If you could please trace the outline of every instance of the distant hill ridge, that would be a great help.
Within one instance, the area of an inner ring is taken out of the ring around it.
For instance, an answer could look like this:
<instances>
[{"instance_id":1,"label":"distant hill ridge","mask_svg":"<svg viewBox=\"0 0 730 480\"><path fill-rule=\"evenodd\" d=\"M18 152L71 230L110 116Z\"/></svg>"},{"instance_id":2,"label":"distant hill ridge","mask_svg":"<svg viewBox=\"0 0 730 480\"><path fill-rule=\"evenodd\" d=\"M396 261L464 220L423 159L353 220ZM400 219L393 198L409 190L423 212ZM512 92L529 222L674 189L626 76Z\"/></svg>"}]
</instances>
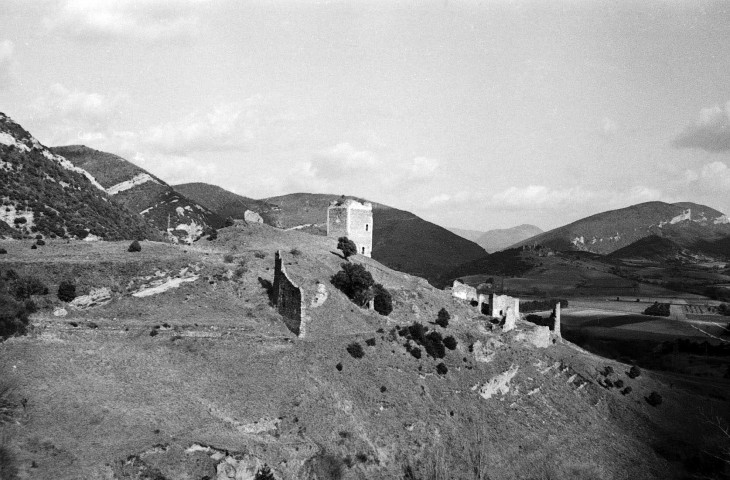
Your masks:
<instances>
[{"instance_id":1,"label":"distant hill ridge","mask_svg":"<svg viewBox=\"0 0 730 480\"><path fill-rule=\"evenodd\" d=\"M515 246L539 244L560 251L573 250L604 254L612 253L650 235L667 238L682 247L692 248L704 241L712 244L730 235L730 220L721 212L706 206L689 202L669 203L655 201L643 203L620 209L599 213L519 242Z\"/></svg>"},{"instance_id":2,"label":"distant hill ridge","mask_svg":"<svg viewBox=\"0 0 730 480\"><path fill-rule=\"evenodd\" d=\"M136 165L119 156L80 145L52 147L52 152L62 155L75 165L92 173L112 199L146 218L149 223L159 230L165 232L169 227L175 239L190 243L209 229L221 227L224 220L215 213L182 195L162 180Z\"/></svg>"},{"instance_id":3,"label":"distant hill ridge","mask_svg":"<svg viewBox=\"0 0 730 480\"><path fill-rule=\"evenodd\" d=\"M0 112L0 199L2 203L0 210L0 220L10 227L10 231L4 225L0 230L0 235L22 235L39 234L58 237L95 238L112 239L160 238L160 234L148 226L142 217L111 201L103 186L94 175L44 146L22 127L7 116Z\"/></svg>"},{"instance_id":4,"label":"distant hill ridge","mask_svg":"<svg viewBox=\"0 0 730 480\"><path fill-rule=\"evenodd\" d=\"M409 212L373 202L373 258L391 268L425 278L435 286L445 286L447 282L446 274L456 266L485 256L486 252L479 246ZM241 218L245 209L252 209L261 215L267 224L285 229L296 229L318 235L326 235L326 223L327 209L331 201L339 199L341 195L296 193L257 200L242 197L212 185L197 183L180 185L175 187L199 202L210 207L221 214L238 214L233 218ZM220 211L214 209L214 205L219 205ZM232 209L233 205L238 205L238 210Z\"/></svg>"}]
</instances>

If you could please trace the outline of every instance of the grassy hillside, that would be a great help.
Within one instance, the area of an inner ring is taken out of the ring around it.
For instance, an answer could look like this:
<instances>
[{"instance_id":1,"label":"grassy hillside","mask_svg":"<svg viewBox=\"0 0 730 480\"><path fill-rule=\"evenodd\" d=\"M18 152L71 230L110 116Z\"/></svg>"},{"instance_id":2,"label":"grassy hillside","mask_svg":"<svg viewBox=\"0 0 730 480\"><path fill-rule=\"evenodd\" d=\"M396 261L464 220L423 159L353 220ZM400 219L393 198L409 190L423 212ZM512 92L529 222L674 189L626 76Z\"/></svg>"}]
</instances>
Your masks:
<instances>
[{"instance_id":1,"label":"grassy hillside","mask_svg":"<svg viewBox=\"0 0 730 480\"><path fill-rule=\"evenodd\" d=\"M396 209L381 204L373 203L373 258L392 268L425 278L434 285L444 286L445 273L460 264L484 256L485 252L477 245L462 238L443 228L424 220L409 212ZM238 211L236 218L241 218L246 208L255 211L263 217L265 223L284 229L296 229L316 235L326 235L327 209L331 201L339 199L339 195L299 193L267 198L257 201L242 197L215 186L204 184L184 184L175 187L223 216Z\"/></svg>"},{"instance_id":2,"label":"grassy hillside","mask_svg":"<svg viewBox=\"0 0 730 480\"><path fill-rule=\"evenodd\" d=\"M411 213L380 204L373 203L373 258L394 269L425 278L433 285L441 287L446 286L447 272L462 263L482 257L486 253L479 246L456 235L444 228L426 221ZM298 193L289 195L267 198L266 202L277 205L280 210L276 212L280 225L285 228L309 225L308 230L314 233L326 234L326 212L331 201L341 197L335 195Z\"/></svg>"},{"instance_id":3,"label":"grassy hillside","mask_svg":"<svg viewBox=\"0 0 730 480\"><path fill-rule=\"evenodd\" d=\"M212 478L224 467L241 476L266 462L281 479L345 478L401 478L409 468L420 479L440 470L445 478L473 478L474 471L495 479L544 478L682 478L690 465L706 466L702 450L716 451L716 436L702 427L698 413L685 405L727 413L727 400L710 399L669 385L649 371L634 379L625 376L629 366L600 358L561 343L542 350L524 339L535 327L519 321L516 332L492 331L474 309L413 277L389 269L372 260L360 259L394 295L395 309L389 318L356 307L328 282L343 260L332 254L336 240L274 229L263 224L223 229L215 241L184 247L144 242L140 254L129 254L124 243L51 243L47 256L3 242L12 252L0 265L39 277L53 289L64 277L85 278L80 293L101 285L112 288L112 302L89 310L74 310L54 298L38 299L45 307L32 317L34 334L0 343L0 360L5 376L16 382L12 414L20 422L4 425L5 445L20 473L42 478ZM288 271L304 289L311 325L305 340L293 337L269 303L265 285L273 280L273 249L281 249ZM415 320L458 341L442 360L410 355L394 326L405 327ZM197 279L151 297L132 296L140 286L168 274L173 279L182 267L196 273ZM615 371L610 377L632 387L630 395L601 387L607 365ZM507 375L505 388L482 397L479 389ZM453 315L447 329L431 324L443 306ZM329 294L321 307L310 307L320 282ZM355 359L346 349L353 341L361 346L365 356ZM655 391L662 395L663 403L657 408L643 400ZM67 317L53 317L52 309L66 306ZM494 355L485 362L476 340ZM449 371L440 375L435 368L442 361ZM100 271L96 265L102 258L110 264Z\"/></svg>"},{"instance_id":4,"label":"grassy hillside","mask_svg":"<svg viewBox=\"0 0 730 480\"><path fill-rule=\"evenodd\" d=\"M528 340L536 327L521 321L512 333L491 328L473 308L416 278L392 270L371 259L357 259L394 294L394 312L387 318L355 306L329 283L343 260L332 254L336 240L254 224L223 229L217 239L185 247L144 241L139 254L127 253L125 243L50 243L46 255L20 247L19 242L0 242L11 254L0 258L0 271L9 268L41 278L53 291L63 278L80 279L80 294L98 286L112 289L111 303L87 310L74 310L51 295L37 298L43 309L32 317L34 334L0 343L1 378L12 380L17 388L9 402L12 422L3 425L5 457L24 476L62 480L82 478L139 479L216 478L217 471L247 479L266 462L279 480L400 478L412 471L415 478L477 478L510 479L534 478L651 479L681 478L706 467L719 446L717 436L702 425L699 411L729 412L727 398L710 398L670 385L650 371L634 379L627 377L628 365L594 356L565 343L539 349ZM273 250L281 249L288 272L303 287L310 320L306 339L293 337L269 302L266 288L273 279ZM458 343L439 360L409 353L413 346L396 331L417 321ZM133 296L141 286L177 276L185 268L197 278L153 297ZM609 377L633 388L629 394L600 386ZM442 307L452 314L446 329L432 323ZM312 304L323 285L328 297L319 308ZM346 348L357 342L365 355L356 359ZM664 399L658 408L645 400L654 391ZM68 309L66 318L51 314L58 306ZM448 371L436 371L442 361Z\"/></svg>"},{"instance_id":5,"label":"grassy hillside","mask_svg":"<svg viewBox=\"0 0 730 480\"><path fill-rule=\"evenodd\" d=\"M223 218L179 193L162 180L150 174L145 170L119 156L78 145L53 147L54 152L65 157L78 167L84 168L95 176L114 201L144 216L147 221L160 231L167 231L169 226L171 232L179 239L190 243L211 228L220 228L223 224Z\"/></svg>"},{"instance_id":6,"label":"grassy hillside","mask_svg":"<svg viewBox=\"0 0 730 480\"><path fill-rule=\"evenodd\" d=\"M2 202L0 220L16 228L17 233L63 237L84 237L91 235L106 239L159 238L159 234L145 223L142 217L113 202L91 174L75 166L63 157L54 154L41 144L20 126L0 113L0 198Z\"/></svg>"},{"instance_id":7,"label":"grassy hillside","mask_svg":"<svg viewBox=\"0 0 730 480\"><path fill-rule=\"evenodd\" d=\"M276 216L271 213L276 207L265 202L238 195L215 185L198 182L196 183L179 184L174 186L175 190L188 197L224 218L244 219L246 211L253 211L260 214L266 223L273 226L278 226Z\"/></svg>"}]
</instances>

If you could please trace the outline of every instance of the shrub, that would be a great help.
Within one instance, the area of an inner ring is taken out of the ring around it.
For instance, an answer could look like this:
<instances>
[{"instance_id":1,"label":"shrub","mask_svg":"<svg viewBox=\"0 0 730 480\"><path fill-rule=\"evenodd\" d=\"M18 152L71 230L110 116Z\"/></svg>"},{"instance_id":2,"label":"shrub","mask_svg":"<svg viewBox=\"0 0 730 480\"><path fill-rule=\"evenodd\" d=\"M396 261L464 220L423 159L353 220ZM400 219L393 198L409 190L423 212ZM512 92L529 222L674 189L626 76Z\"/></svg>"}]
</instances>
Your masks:
<instances>
[{"instance_id":1,"label":"shrub","mask_svg":"<svg viewBox=\"0 0 730 480\"><path fill-rule=\"evenodd\" d=\"M37 245L34 244L29 248L33 249L37 249Z\"/></svg>"},{"instance_id":2,"label":"shrub","mask_svg":"<svg viewBox=\"0 0 730 480\"><path fill-rule=\"evenodd\" d=\"M655 302L654 304L646 308L643 313L644 315L657 316L665 316L665 317L670 315L670 304L664 303Z\"/></svg>"},{"instance_id":3,"label":"shrub","mask_svg":"<svg viewBox=\"0 0 730 480\"><path fill-rule=\"evenodd\" d=\"M233 263L234 259L234 255L232 253L228 253L223 255L223 261L226 263Z\"/></svg>"},{"instance_id":4,"label":"shrub","mask_svg":"<svg viewBox=\"0 0 730 480\"><path fill-rule=\"evenodd\" d=\"M295 248L293 248L290 252L290 254L294 256L298 256L302 254L302 253L299 249Z\"/></svg>"},{"instance_id":5,"label":"shrub","mask_svg":"<svg viewBox=\"0 0 730 480\"><path fill-rule=\"evenodd\" d=\"M376 344L376 340L375 338L372 338L365 340L366 345L371 346L375 346Z\"/></svg>"},{"instance_id":6,"label":"shrub","mask_svg":"<svg viewBox=\"0 0 730 480\"><path fill-rule=\"evenodd\" d=\"M444 363L442 362L441 362L437 365L436 369L437 373L441 375L445 375L448 373L448 369Z\"/></svg>"},{"instance_id":7,"label":"shrub","mask_svg":"<svg viewBox=\"0 0 730 480\"><path fill-rule=\"evenodd\" d=\"M216 240L218 236L218 234L217 230L213 229L211 229L207 237L207 240L212 241L212 240Z\"/></svg>"},{"instance_id":8,"label":"shrub","mask_svg":"<svg viewBox=\"0 0 730 480\"><path fill-rule=\"evenodd\" d=\"M4 480L15 480L20 478L16 458L11 450L9 444L4 437L0 439L0 478Z\"/></svg>"},{"instance_id":9,"label":"shrub","mask_svg":"<svg viewBox=\"0 0 730 480\"><path fill-rule=\"evenodd\" d=\"M7 254L7 250L4 248L0 248L0 254Z\"/></svg>"},{"instance_id":10,"label":"shrub","mask_svg":"<svg viewBox=\"0 0 730 480\"><path fill-rule=\"evenodd\" d=\"M48 288L40 279L33 277L19 277L12 282L13 286L12 291L16 299L21 300L27 299L31 297L31 295L44 295L48 294Z\"/></svg>"},{"instance_id":11,"label":"shrub","mask_svg":"<svg viewBox=\"0 0 730 480\"><path fill-rule=\"evenodd\" d=\"M275 480L275 478L273 474L267 464L263 464L265 465L259 469L256 473L254 477L254 480Z\"/></svg>"},{"instance_id":12,"label":"shrub","mask_svg":"<svg viewBox=\"0 0 730 480\"><path fill-rule=\"evenodd\" d=\"M436 323L443 328L447 328L449 321L451 317L447 310L444 308L440 308L442 309L438 312L438 316L436 322Z\"/></svg>"},{"instance_id":13,"label":"shrub","mask_svg":"<svg viewBox=\"0 0 730 480\"><path fill-rule=\"evenodd\" d=\"M640 369L636 366L632 366L627 373L626 373L629 378L633 379L639 377L641 373Z\"/></svg>"},{"instance_id":14,"label":"shrub","mask_svg":"<svg viewBox=\"0 0 730 480\"><path fill-rule=\"evenodd\" d=\"M75 284L69 281L65 280L59 284L57 295L60 300L64 302L71 302L76 296L76 288Z\"/></svg>"},{"instance_id":15,"label":"shrub","mask_svg":"<svg viewBox=\"0 0 730 480\"><path fill-rule=\"evenodd\" d=\"M128 252L140 252L141 250L141 246L139 242L140 241L135 240L129 245L128 250Z\"/></svg>"},{"instance_id":16,"label":"shrub","mask_svg":"<svg viewBox=\"0 0 730 480\"><path fill-rule=\"evenodd\" d=\"M354 358L358 359L364 357L365 353L362 347L359 343L355 342L353 342L346 347L347 352Z\"/></svg>"},{"instance_id":17,"label":"shrub","mask_svg":"<svg viewBox=\"0 0 730 480\"><path fill-rule=\"evenodd\" d=\"M339 237L338 242L337 249L342 251L345 259L347 259L351 256L357 254L357 248L354 242L347 237Z\"/></svg>"},{"instance_id":18,"label":"shrub","mask_svg":"<svg viewBox=\"0 0 730 480\"><path fill-rule=\"evenodd\" d=\"M614 387L618 389L620 389L624 387L624 381L619 379L614 382Z\"/></svg>"},{"instance_id":19,"label":"shrub","mask_svg":"<svg viewBox=\"0 0 730 480\"><path fill-rule=\"evenodd\" d=\"M443 342L444 346L450 350L455 350L458 343L453 336L448 336L443 339Z\"/></svg>"},{"instance_id":20,"label":"shrub","mask_svg":"<svg viewBox=\"0 0 730 480\"><path fill-rule=\"evenodd\" d=\"M226 218L224 222L224 227L229 227L234 226L235 222L233 218L229 216L229 217Z\"/></svg>"},{"instance_id":21,"label":"shrub","mask_svg":"<svg viewBox=\"0 0 730 480\"><path fill-rule=\"evenodd\" d=\"M354 302L359 305L364 307L373 297L373 291L374 281L371 274L361 265L357 264L343 263L342 270L332 277L331 282L334 286L340 290Z\"/></svg>"},{"instance_id":22,"label":"shrub","mask_svg":"<svg viewBox=\"0 0 730 480\"><path fill-rule=\"evenodd\" d=\"M336 365L336 369L339 371L342 371L343 367L342 363L341 362Z\"/></svg>"},{"instance_id":23,"label":"shrub","mask_svg":"<svg viewBox=\"0 0 730 480\"><path fill-rule=\"evenodd\" d=\"M649 396L644 398L648 404L654 407L658 406L662 403L662 399L661 395L654 391L652 391Z\"/></svg>"},{"instance_id":24,"label":"shrub","mask_svg":"<svg viewBox=\"0 0 730 480\"><path fill-rule=\"evenodd\" d=\"M392 312L393 308L392 301L392 296L390 292L381 284L375 284L373 288L374 296L374 307L375 311L384 316L388 316Z\"/></svg>"},{"instance_id":25,"label":"shrub","mask_svg":"<svg viewBox=\"0 0 730 480\"><path fill-rule=\"evenodd\" d=\"M421 349L417 347L414 347L410 349L410 354L417 359L420 359L421 357Z\"/></svg>"},{"instance_id":26,"label":"shrub","mask_svg":"<svg viewBox=\"0 0 730 480\"><path fill-rule=\"evenodd\" d=\"M24 302L20 302L8 295L0 293L0 338L4 339L14 335L21 335L26 333L29 321L28 317L29 313Z\"/></svg>"},{"instance_id":27,"label":"shrub","mask_svg":"<svg viewBox=\"0 0 730 480\"><path fill-rule=\"evenodd\" d=\"M41 246L42 246L46 245L45 241L41 239L39 239L36 241L36 245Z\"/></svg>"},{"instance_id":28,"label":"shrub","mask_svg":"<svg viewBox=\"0 0 730 480\"><path fill-rule=\"evenodd\" d=\"M632 390L633 389L629 386L626 386L622 391L621 389L621 393L622 395L626 395L629 394Z\"/></svg>"}]
</instances>

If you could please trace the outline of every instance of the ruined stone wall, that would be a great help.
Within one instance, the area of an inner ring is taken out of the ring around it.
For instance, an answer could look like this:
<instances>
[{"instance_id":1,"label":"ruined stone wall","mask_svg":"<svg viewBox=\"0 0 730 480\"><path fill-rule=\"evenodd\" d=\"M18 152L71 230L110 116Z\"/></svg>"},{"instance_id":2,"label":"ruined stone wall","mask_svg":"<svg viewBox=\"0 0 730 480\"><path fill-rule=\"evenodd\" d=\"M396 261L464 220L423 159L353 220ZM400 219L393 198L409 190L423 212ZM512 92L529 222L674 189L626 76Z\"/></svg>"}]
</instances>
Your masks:
<instances>
[{"instance_id":1,"label":"ruined stone wall","mask_svg":"<svg viewBox=\"0 0 730 480\"><path fill-rule=\"evenodd\" d=\"M356 244L358 254L371 257L372 249L372 235L373 227L372 204L367 202L362 203L349 199L344 201L338 201L332 202L328 209L327 216L327 236L335 238L346 236Z\"/></svg>"},{"instance_id":2,"label":"ruined stone wall","mask_svg":"<svg viewBox=\"0 0 730 480\"><path fill-rule=\"evenodd\" d=\"M328 208L327 215L327 236L335 238L343 237L348 235L348 209L344 206L335 206L333 205Z\"/></svg>"},{"instance_id":3,"label":"ruined stone wall","mask_svg":"<svg viewBox=\"0 0 730 480\"><path fill-rule=\"evenodd\" d=\"M297 335L304 335L304 325L303 321L306 317L306 308L303 301L303 293L300 287L293 282L288 276L279 250L275 254L275 268L273 290L272 294L273 298L273 303L277 307L277 311L281 314L287 327L291 331Z\"/></svg>"},{"instance_id":4,"label":"ruined stone wall","mask_svg":"<svg viewBox=\"0 0 730 480\"><path fill-rule=\"evenodd\" d=\"M490 299L488 311L488 314L493 317L501 317L506 315L509 308L516 317L519 317L519 300L520 299L505 295L490 294Z\"/></svg>"},{"instance_id":5,"label":"ruined stone wall","mask_svg":"<svg viewBox=\"0 0 730 480\"><path fill-rule=\"evenodd\" d=\"M452 288L452 296L458 298L469 301L478 301L479 299L476 288L472 287L457 280L454 280Z\"/></svg>"}]
</instances>

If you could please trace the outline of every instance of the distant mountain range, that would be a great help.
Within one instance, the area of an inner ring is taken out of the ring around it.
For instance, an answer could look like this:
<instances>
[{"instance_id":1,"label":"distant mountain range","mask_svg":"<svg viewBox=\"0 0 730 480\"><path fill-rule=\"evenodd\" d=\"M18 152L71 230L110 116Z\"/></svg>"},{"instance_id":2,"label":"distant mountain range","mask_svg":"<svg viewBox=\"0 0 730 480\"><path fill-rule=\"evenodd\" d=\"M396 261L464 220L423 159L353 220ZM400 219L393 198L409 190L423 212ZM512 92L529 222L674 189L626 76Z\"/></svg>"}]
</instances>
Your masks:
<instances>
[{"instance_id":1,"label":"distant mountain range","mask_svg":"<svg viewBox=\"0 0 730 480\"><path fill-rule=\"evenodd\" d=\"M662 246L673 249L672 244L690 251L712 252L716 254L729 256L730 252L725 246L730 235L730 222L724 214L707 206L686 202L672 204L661 202L649 202L597 214L535 236L516 244L515 246L540 245L559 251L585 251L604 255L613 253L649 236L667 239L673 243L648 240L634 247L632 254L637 254L637 249L644 245L650 249L646 254L655 255L656 249Z\"/></svg>"},{"instance_id":2,"label":"distant mountain range","mask_svg":"<svg viewBox=\"0 0 730 480\"><path fill-rule=\"evenodd\" d=\"M112 200L103 186L91 173L44 146L28 132L4 114L0 113L0 199L2 203L0 210L0 235L10 236L33 235L39 234L52 237L93 239L91 238L113 239L160 238L159 233L149 226L142 217Z\"/></svg>"},{"instance_id":3,"label":"distant mountain range","mask_svg":"<svg viewBox=\"0 0 730 480\"><path fill-rule=\"evenodd\" d=\"M514 227L505 229L495 229L483 232L471 230L453 229L448 229L452 232L476 243L486 250L489 254L506 249L515 244L539 234L543 232L540 228L533 225L524 224Z\"/></svg>"},{"instance_id":4,"label":"distant mountain range","mask_svg":"<svg viewBox=\"0 0 730 480\"><path fill-rule=\"evenodd\" d=\"M53 147L51 152L63 156L76 166L82 168L92 174L114 201L143 216L155 228L163 232L168 232L180 241L189 243L200 237L206 230L223 226L223 219L209 209L185 197L159 178L119 156L96 150L80 145Z\"/></svg>"}]
</instances>

